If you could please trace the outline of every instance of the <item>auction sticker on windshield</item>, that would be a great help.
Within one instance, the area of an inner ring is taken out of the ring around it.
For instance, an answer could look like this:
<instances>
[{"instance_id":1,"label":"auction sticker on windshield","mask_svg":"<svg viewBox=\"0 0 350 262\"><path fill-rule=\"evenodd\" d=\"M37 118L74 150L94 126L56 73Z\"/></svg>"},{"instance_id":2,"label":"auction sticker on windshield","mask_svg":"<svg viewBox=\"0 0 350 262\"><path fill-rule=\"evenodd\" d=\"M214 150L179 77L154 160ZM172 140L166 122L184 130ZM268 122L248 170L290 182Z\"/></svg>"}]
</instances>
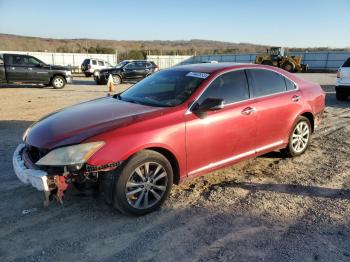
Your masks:
<instances>
[{"instance_id":1,"label":"auction sticker on windshield","mask_svg":"<svg viewBox=\"0 0 350 262\"><path fill-rule=\"evenodd\" d=\"M190 72L185 75L187 76L200 78L205 79L210 75L208 73L194 72Z\"/></svg>"}]
</instances>

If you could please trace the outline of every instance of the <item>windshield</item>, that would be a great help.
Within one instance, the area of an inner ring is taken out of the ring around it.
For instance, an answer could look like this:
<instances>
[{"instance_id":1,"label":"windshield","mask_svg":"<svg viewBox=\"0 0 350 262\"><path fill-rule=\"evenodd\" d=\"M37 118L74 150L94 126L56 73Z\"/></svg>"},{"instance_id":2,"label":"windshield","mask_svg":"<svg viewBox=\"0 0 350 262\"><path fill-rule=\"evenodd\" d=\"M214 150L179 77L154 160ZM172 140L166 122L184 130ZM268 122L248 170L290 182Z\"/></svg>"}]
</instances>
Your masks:
<instances>
[{"instance_id":1,"label":"windshield","mask_svg":"<svg viewBox=\"0 0 350 262\"><path fill-rule=\"evenodd\" d=\"M118 96L119 99L131 102L154 106L169 107L176 106L182 103L190 97L191 95L209 75L207 73L183 71L171 70L167 70L165 71L161 71L150 76L139 82Z\"/></svg>"}]
</instances>

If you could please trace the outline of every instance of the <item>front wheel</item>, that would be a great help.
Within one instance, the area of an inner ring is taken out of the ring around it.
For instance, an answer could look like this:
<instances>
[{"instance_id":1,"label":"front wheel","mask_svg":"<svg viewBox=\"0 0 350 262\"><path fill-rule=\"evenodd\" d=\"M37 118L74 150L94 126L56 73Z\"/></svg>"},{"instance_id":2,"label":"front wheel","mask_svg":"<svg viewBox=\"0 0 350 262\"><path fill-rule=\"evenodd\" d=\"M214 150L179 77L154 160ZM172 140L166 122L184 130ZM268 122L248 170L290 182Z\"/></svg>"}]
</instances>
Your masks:
<instances>
[{"instance_id":1,"label":"front wheel","mask_svg":"<svg viewBox=\"0 0 350 262\"><path fill-rule=\"evenodd\" d=\"M118 85L122 83L122 80L120 76L118 75L114 75L112 76L113 82L114 85Z\"/></svg>"},{"instance_id":2,"label":"front wheel","mask_svg":"<svg viewBox=\"0 0 350 262\"><path fill-rule=\"evenodd\" d=\"M144 150L131 157L121 169L119 174L116 174L115 190L113 202L114 202L114 207L120 210L121 212L132 215L144 215L153 211L160 207L169 195L173 182L173 171L170 162L161 154L157 152L149 150Z\"/></svg>"},{"instance_id":3,"label":"front wheel","mask_svg":"<svg viewBox=\"0 0 350 262\"><path fill-rule=\"evenodd\" d=\"M53 88L57 89L61 89L65 86L66 82L65 78L61 76L57 75L59 76L56 76L53 78L51 83L52 83Z\"/></svg>"},{"instance_id":4,"label":"front wheel","mask_svg":"<svg viewBox=\"0 0 350 262\"><path fill-rule=\"evenodd\" d=\"M286 154L288 156L292 156L292 157L301 155L305 152L310 143L311 139L312 130L310 122L306 117L300 116L297 121L293 126L291 134L290 134L288 146L282 152Z\"/></svg>"}]
</instances>

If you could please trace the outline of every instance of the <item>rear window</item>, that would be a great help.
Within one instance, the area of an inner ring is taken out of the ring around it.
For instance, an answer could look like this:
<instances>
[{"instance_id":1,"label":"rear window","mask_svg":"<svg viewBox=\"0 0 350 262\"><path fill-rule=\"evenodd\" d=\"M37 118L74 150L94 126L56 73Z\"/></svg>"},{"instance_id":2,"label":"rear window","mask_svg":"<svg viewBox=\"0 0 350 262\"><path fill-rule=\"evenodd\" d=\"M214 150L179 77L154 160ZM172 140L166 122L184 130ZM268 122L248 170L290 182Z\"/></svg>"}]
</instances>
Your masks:
<instances>
[{"instance_id":1,"label":"rear window","mask_svg":"<svg viewBox=\"0 0 350 262\"><path fill-rule=\"evenodd\" d=\"M85 65L89 64L90 60L91 59L85 59L83 62L84 66Z\"/></svg>"},{"instance_id":2,"label":"rear window","mask_svg":"<svg viewBox=\"0 0 350 262\"><path fill-rule=\"evenodd\" d=\"M350 57L349 57L342 66L343 67L350 67Z\"/></svg>"}]
</instances>

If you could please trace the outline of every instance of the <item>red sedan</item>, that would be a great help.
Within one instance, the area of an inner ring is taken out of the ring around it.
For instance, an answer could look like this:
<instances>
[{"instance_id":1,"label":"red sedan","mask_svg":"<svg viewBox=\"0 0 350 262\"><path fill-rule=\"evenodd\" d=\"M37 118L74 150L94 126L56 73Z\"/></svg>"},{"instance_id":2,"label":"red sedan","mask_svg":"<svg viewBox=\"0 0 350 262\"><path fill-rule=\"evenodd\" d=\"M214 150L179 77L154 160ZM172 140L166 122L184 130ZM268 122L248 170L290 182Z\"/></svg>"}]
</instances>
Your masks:
<instances>
[{"instance_id":1,"label":"red sedan","mask_svg":"<svg viewBox=\"0 0 350 262\"><path fill-rule=\"evenodd\" d=\"M20 180L45 192L48 204L49 196L55 194L58 199L62 200L64 192L70 184L80 185L89 181L95 182L107 202L124 213L140 215L153 211L163 203L169 194L173 183L177 184L187 177L194 177L272 151L279 150L290 156L298 156L305 152L310 142L311 136L321 119L325 105L325 94L319 85L305 81L281 69L259 65L219 63L180 66L158 72L134 85L123 93L94 100L73 106L47 116L28 128L24 135L24 143L19 145L14 154L13 163L15 171Z\"/></svg>"}]
</instances>

